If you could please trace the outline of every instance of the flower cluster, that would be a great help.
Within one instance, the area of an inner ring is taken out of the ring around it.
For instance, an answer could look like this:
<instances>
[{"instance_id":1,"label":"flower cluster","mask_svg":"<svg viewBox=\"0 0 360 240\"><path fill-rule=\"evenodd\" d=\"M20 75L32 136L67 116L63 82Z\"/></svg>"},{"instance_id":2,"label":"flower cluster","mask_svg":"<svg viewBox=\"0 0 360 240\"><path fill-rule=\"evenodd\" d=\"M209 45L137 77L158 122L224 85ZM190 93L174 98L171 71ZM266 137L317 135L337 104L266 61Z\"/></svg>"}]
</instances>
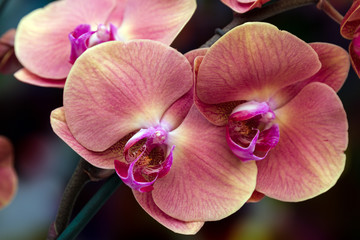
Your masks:
<instances>
[{"instance_id":1,"label":"flower cluster","mask_svg":"<svg viewBox=\"0 0 360 240\"><path fill-rule=\"evenodd\" d=\"M341 86L347 75L349 64L346 52L337 46L323 43L307 44L294 36L271 25L262 23L249 23L238 27L229 32L210 48L187 53L188 60L175 50L160 43L148 40L141 40L126 42L111 42L94 47L78 58L70 72L65 85L63 107L53 111L51 119L54 131L84 158L97 167L115 169L120 178L132 189L137 200L148 213L170 229L182 233L195 233L205 221L219 220L239 209L251 196L254 191L285 201L297 201L311 198L327 190L336 182L344 167L347 142L347 122L344 110L336 92Z\"/></svg>"},{"instance_id":2,"label":"flower cluster","mask_svg":"<svg viewBox=\"0 0 360 240\"><path fill-rule=\"evenodd\" d=\"M210 47L190 51L184 55L169 46L194 12L196 5L195 0L130 0L59 0L22 18L17 29L14 46L16 55L23 67L14 74L21 81L40 86L64 88L63 105L51 112L51 125L55 133L91 165L104 169L112 169L125 184L131 188L136 199L146 212L169 229L182 234L195 234L208 221L220 220L237 211L247 202L257 201L265 196L284 201L302 201L324 193L336 183L345 166L345 152L348 142L348 125L345 111L337 93L346 79L350 65L347 52L336 45L325 43L307 43L288 32L280 30L271 24L256 22L246 23L229 31ZM354 62L358 62L357 31L352 23L355 14L349 13L344 20L342 33L354 39L349 51ZM221 0L237 12L242 13L261 6L270 0Z\"/></svg>"}]
</instances>

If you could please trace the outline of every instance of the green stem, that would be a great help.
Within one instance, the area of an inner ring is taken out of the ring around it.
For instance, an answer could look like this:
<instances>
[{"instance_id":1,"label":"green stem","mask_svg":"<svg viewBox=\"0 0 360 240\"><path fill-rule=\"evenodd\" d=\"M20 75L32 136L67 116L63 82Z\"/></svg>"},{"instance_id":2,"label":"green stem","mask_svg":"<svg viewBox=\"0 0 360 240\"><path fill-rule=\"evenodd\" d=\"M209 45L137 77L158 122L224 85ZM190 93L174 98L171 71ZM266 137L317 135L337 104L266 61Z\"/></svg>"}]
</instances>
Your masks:
<instances>
[{"instance_id":1,"label":"green stem","mask_svg":"<svg viewBox=\"0 0 360 240\"><path fill-rule=\"evenodd\" d=\"M226 33L233 28L246 22L253 21L260 21L283 12L304 6L318 3L321 0L279 0L275 2L267 5L260 8L254 9L246 13L242 14L235 14L233 21L223 28L222 31ZM216 34L199 48L204 48L209 47L219 39L222 35Z\"/></svg>"},{"instance_id":2,"label":"green stem","mask_svg":"<svg viewBox=\"0 0 360 240\"><path fill-rule=\"evenodd\" d=\"M59 236L56 240L68 240L75 239L76 237L93 217L100 209L120 185L122 181L120 179L115 173L113 176L109 178L93 197L89 201L72 221L67 227Z\"/></svg>"}]
</instances>

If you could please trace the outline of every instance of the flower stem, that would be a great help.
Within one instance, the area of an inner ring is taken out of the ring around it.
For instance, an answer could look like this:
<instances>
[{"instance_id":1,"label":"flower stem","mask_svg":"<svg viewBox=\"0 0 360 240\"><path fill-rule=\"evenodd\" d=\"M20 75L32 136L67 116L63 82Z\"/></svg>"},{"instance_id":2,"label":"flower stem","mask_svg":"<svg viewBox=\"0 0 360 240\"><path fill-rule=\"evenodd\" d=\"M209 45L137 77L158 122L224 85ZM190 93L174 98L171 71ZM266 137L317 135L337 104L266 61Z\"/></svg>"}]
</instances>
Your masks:
<instances>
[{"instance_id":1,"label":"flower stem","mask_svg":"<svg viewBox=\"0 0 360 240\"><path fill-rule=\"evenodd\" d=\"M115 172L112 170L100 169L93 166L83 159L80 160L64 191L63 195L58 211L56 218L54 222L50 227L47 239L50 240L56 239L58 235L62 233L67 226L69 222L72 212L75 203L79 194L82 189L88 182L93 181L97 181L108 177Z\"/></svg>"},{"instance_id":2,"label":"flower stem","mask_svg":"<svg viewBox=\"0 0 360 240\"><path fill-rule=\"evenodd\" d=\"M320 0L317 5L318 6L316 7L324 12L331 18L336 22L340 24L341 24L342 20L343 20L343 16L326 0Z\"/></svg>"},{"instance_id":3,"label":"flower stem","mask_svg":"<svg viewBox=\"0 0 360 240\"><path fill-rule=\"evenodd\" d=\"M116 174L113 174L90 200L67 227L60 235L56 240L68 240L75 239L76 237L92 218L99 210L105 203L120 185L122 181Z\"/></svg>"},{"instance_id":4,"label":"flower stem","mask_svg":"<svg viewBox=\"0 0 360 240\"><path fill-rule=\"evenodd\" d=\"M234 14L234 18L232 22L231 22L221 30L224 32L227 32L233 28L237 26L246 22L253 21L260 21L283 12L300 7L313 4L317 4L320 0L279 0L260 8L254 9L246 13L242 14ZM222 35L216 34L199 48L204 48L209 47L219 39Z\"/></svg>"},{"instance_id":5,"label":"flower stem","mask_svg":"<svg viewBox=\"0 0 360 240\"><path fill-rule=\"evenodd\" d=\"M63 232L67 225L70 219L74 204L81 190L90 180L89 176L84 170L83 172L84 166L88 163L81 158L76 168L65 189L60 204L56 219L52 226L50 228L48 235L48 240L56 239L59 234Z\"/></svg>"}]
</instances>

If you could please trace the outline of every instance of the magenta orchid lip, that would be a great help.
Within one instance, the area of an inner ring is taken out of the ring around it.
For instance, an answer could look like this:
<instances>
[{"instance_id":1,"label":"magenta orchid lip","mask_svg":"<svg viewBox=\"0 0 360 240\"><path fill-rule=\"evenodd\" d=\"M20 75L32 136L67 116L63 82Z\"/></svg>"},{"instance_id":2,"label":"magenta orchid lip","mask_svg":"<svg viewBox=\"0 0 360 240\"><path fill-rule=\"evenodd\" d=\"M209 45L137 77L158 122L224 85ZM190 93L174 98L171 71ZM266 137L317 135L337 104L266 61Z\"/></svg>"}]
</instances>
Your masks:
<instances>
[{"instance_id":1,"label":"magenta orchid lip","mask_svg":"<svg viewBox=\"0 0 360 240\"><path fill-rule=\"evenodd\" d=\"M229 121L226 127L226 139L230 148L239 159L243 161L256 160L260 160L264 159L270 150L275 147L279 140L280 136L279 128L277 124L273 122L275 118L275 115L266 102L259 103L255 101L249 101L241 104L234 108L234 109L229 117Z\"/></svg>"},{"instance_id":2,"label":"magenta orchid lip","mask_svg":"<svg viewBox=\"0 0 360 240\"><path fill-rule=\"evenodd\" d=\"M71 52L69 61L72 65L79 56L89 48L104 42L111 41L119 41L124 40L119 36L117 27L110 23L108 28L103 24L98 24L97 30L93 31L91 30L91 26L88 24L81 24L76 27L74 31L73 31L68 35L71 46Z\"/></svg>"},{"instance_id":3,"label":"magenta orchid lip","mask_svg":"<svg viewBox=\"0 0 360 240\"><path fill-rule=\"evenodd\" d=\"M153 190L153 185L157 179L165 176L170 170L173 159L173 153L175 146L170 147L166 143L168 132L160 126L156 127L151 127L147 129L140 129L133 137L129 139L124 148L124 153L125 163L115 160L114 165L117 173L124 183L133 189L142 192L148 192ZM142 141L142 144L138 143Z\"/></svg>"}]
</instances>

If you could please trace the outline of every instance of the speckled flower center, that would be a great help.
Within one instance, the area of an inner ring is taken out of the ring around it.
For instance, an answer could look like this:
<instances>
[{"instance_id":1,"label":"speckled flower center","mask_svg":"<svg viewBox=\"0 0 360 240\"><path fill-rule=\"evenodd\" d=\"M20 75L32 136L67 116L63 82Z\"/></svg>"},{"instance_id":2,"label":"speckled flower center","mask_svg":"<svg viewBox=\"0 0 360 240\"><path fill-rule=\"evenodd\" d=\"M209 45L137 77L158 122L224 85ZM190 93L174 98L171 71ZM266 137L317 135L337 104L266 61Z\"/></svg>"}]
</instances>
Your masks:
<instances>
[{"instance_id":1,"label":"speckled flower center","mask_svg":"<svg viewBox=\"0 0 360 240\"><path fill-rule=\"evenodd\" d=\"M275 115L266 102L260 102L251 101L240 104L236 107L230 115L227 127L227 141L231 149L236 156L243 161L254 160L260 160L264 159L269 151L276 146L279 140L279 130L278 125L274 123Z\"/></svg>"},{"instance_id":2,"label":"speckled flower center","mask_svg":"<svg viewBox=\"0 0 360 240\"><path fill-rule=\"evenodd\" d=\"M167 143L168 132L160 126L155 127L151 127L147 129L142 129L129 139L124 148L124 154L125 162L115 161L115 169L120 178L130 187L141 192L147 192L152 190L154 182L168 173L172 164L172 153L175 146L170 149Z\"/></svg>"}]
</instances>

